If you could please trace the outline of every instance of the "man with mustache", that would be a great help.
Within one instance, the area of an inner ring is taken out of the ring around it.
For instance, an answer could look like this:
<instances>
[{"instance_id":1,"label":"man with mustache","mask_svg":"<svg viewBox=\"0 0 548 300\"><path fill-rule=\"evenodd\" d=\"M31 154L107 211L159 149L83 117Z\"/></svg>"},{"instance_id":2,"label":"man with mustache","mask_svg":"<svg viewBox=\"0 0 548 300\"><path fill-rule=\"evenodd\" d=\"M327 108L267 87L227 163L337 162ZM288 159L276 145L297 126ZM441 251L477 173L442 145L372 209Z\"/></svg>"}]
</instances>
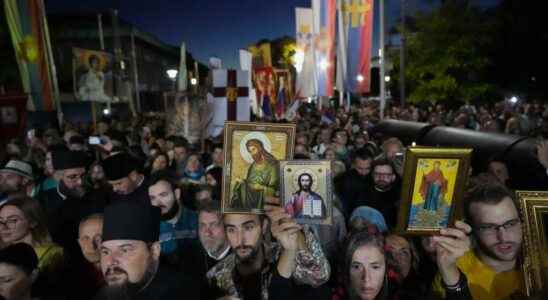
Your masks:
<instances>
[{"instance_id":1,"label":"man with mustache","mask_svg":"<svg viewBox=\"0 0 548 300\"><path fill-rule=\"evenodd\" d=\"M525 294L523 278L518 261L518 257L522 244L522 230L520 217L512 193L498 183L480 184L469 191L464 200L465 206L465 212L468 222L472 227L472 238L476 240L477 247L467 252L455 262L458 268L466 277L473 299L491 300L500 299L510 299L511 295L519 293ZM439 276L434 285L435 291L442 292Z\"/></svg>"},{"instance_id":2,"label":"man with mustache","mask_svg":"<svg viewBox=\"0 0 548 300\"><path fill-rule=\"evenodd\" d=\"M18 160L10 160L0 171L0 204L7 200L10 195L21 193L30 195L34 185L34 179L31 165L26 162Z\"/></svg>"},{"instance_id":3,"label":"man with mustache","mask_svg":"<svg viewBox=\"0 0 548 300\"><path fill-rule=\"evenodd\" d=\"M193 284L191 279L185 275L176 272L159 261L161 248L159 240L160 230L160 208L130 201L124 201L112 204L105 209L101 248L101 268L107 285L98 294L97 299L130 299L135 300L200 299L199 292Z\"/></svg>"},{"instance_id":4,"label":"man with mustache","mask_svg":"<svg viewBox=\"0 0 548 300\"><path fill-rule=\"evenodd\" d=\"M384 158L378 158L372 162L371 169L372 171L368 179L363 193L351 207L351 212L355 208L361 206L368 206L379 210L383 215L390 230L396 224L397 212L397 204L400 198L401 182L400 178L396 173L396 169L392 161Z\"/></svg>"},{"instance_id":5,"label":"man with mustache","mask_svg":"<svg viewBox=\"0 0 548 300\"><path fill-rule=\"evenodd\" d=\"M209 271L207 277L213 292L217 298L225 296L243 299L293 299L294 282L308 286L317 287L326 282L329 278L330 268L318 242L311 231L303 228L281 207L265 206L269 220L264 215L250 214L224 214L225 232L233 252ZM270 224L271 235L277 242L269 242L264 239Z\"/></svg>"},{"instance_id":6,"label":"man with mustache","mask_svg":"<svg viewBox=\"0 0 548 300\"><path fill-rule=\"evenodd\" d=\"M181 202L181 190L175 183L165 172L156 172L150 179L150 185L148 188L148 194L152 205L160 208L161 212L160 235L161 252L163 256L170 256L189 245L191 240L195 240L197 237L198 222L196 213L183 206Z\"/></svg>"},{"instance_id":7,"label":"man with mustache","mask_svg":"<svg viewBox=\"0 0 548 300\"><path fill-rule=\"evenodd\" d=\"M52 164L55 171L59 173L60 177L59 183L56 189L51 189L45 192L39 200L47 215L50 223L50 230L53 240L65 249L73 259L81 261L82 257L80 249L77 243L78 233L78 228L81 218L87 214L88 204L85 197L86 191L83 184L84 177L86 173L86 157L84 152L78 151L59 150L52 153Z\"/></svg>"}]
</instances>

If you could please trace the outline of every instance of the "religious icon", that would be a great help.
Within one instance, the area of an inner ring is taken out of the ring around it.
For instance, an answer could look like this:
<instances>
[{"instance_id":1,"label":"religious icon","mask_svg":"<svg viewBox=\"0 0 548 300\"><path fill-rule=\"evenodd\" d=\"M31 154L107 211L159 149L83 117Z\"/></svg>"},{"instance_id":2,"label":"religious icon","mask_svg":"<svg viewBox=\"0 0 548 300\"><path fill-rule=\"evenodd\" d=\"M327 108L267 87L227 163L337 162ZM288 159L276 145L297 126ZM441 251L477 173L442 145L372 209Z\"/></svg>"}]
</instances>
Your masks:
<instances>
[{"instance_id":1,"label":"religious icon","mask_svg":"<svg viewBox=\"0 0 548 300\"><path fill-rule=\"evenodd\" d=\"M109 53L85 49L73 48L73 77L75 94L77 99L85 101L93 101L106 102L112 100L113 90L113 84L112 71L113 57Z\"/></svg>"},{"instance_id":2,"label":"religious icon","mask_svg":"<svg viewBox=\"0 0 548 300\"><path fill-rule=\"evenodd\" d=\"M432 234L443 228L451 226L455 219L461 214L462 208L461 202L470 164L471 149L426 148L422 147L415 147L408 149L405 158L402 195L399 217L399 229L407 233L420 234Z\"/></svg>"},{"instance_id":3,"label":"religious icon","mask_svg":"<svg viewBox=\"0 0 548 300\"><path fill-rule=\"evenodd\" d=\"M296 128L294 124L280 124L237 122L225 122L225 145L224 149L225 161L223 188L223 213L264 213L263 206L269 198L276 198L280 196L279 190L280 184L279 161L291 159Z\"/></svg>"},{"instance_id":4,"label":"religious icon","mask_svg":"<svg viewBox=\"0 0 548 300\"><path fill-rule=\"evenodd\" d=\"M286 212L294 217L298 223L304 224L308 223L323 224L331 224L332 208L331 194L332 195L331 161L300 160L298 161L281 161L280 165L282 202Z\"/></svg>"},{"instance_id":5,"label":"religious icon","mask_svg":"<svg viewBox=\"0 0 548 300\"><path fill-rule=\"evenodd\" d=\"M521 266L523 272L527 296L537 296L544 291L545 293L548 286L548 192L544 191L516 191L517 198L519 202L522 222L523 238L523 257Z\"/></svg>"}]
</instances>

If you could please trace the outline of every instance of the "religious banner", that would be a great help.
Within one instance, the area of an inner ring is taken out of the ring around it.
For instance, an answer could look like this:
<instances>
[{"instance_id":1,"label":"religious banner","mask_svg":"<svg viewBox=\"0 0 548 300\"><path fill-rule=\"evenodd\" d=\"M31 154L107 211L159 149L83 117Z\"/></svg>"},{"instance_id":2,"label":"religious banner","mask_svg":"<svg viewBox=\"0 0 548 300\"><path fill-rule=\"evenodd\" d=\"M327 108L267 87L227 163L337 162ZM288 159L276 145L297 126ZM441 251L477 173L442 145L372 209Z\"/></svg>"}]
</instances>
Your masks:
<instances>
[{"instance_id":1,"label":"religious banner","mask_svg":"<svg viewBox=\"0 0 548 300\"><path fill-rule=\"evenodd\" d=\"M54 88L55 84L54 77L52 73L53 61L48 29L43 0L29 0L25 1L13 0L5 0L4 3L6 18L15 52L24 93L28 95L30 101L27 104L28 109L32 111L51 111L55 109L54 100Z\"/></svg>"},{"instance_id":2,"label":"religious banner","mask_svg":"<svg viewBox=\"0 0 548 300\"><path fill-rule=\"evenodd\" d=\"M212 70L213 88L212 98L209 99L212 114L212 118L210 123L209 130L210 135L215 136L221 133L225 121L250 121L249 87L248 83L249 71L235 70L218 69Z\"/></svg>"},{"instance_id":3,"label":"religious banner","mask_svg":"<svg viewBox=\"0 0 548 300\"><path fill-rule=\"evenodd\" d=\"M340 64L338 68L338 80L341 90L345 90L358 93L366 93L370 91L370 62L372 43L373 0L341 0L338 7L339 25L339 41L338 56Z\"/></svg>"},{"instance_id":4,"label":"religious banner","mask_svg":"<svg viewBox=\"0 0 548 300\"><path fill-rule=\"evenodd\" d=\"M274 69L275 76L276 86L275 113L276 119L280 120L285 118L285 113L287 109L291 104L290 102L293 97L293 93L291 85L291 74L289 70L283 69Z\"/></svg>"},{"instance_id":5,"label":"religious banner","mask_svg":"<svg viewBox=\"0 0 548 300\"><path fill-rule=\"evenodd\" d=\"M274 71L272 67L266 67L264 68L255 68L253 81L257 96L257 104L260 109L262 113L262 116L270 118L274 116L274 109L276 105L276 79Z\"/></svg>"},{"instance_id":6,"label":"religious banner","mask_svg":"<svg viewBox=\"0 0 548 300\"><path fill-rule=\"evenodd\" d=\"M272 67L271 48L271 44L269 43L263 43L256 46L252 46L248 47L249 52L251 52L253 61L252 64L254 68Z\"/></svg>"},{"instance_id":7,"label":"religious banner","mask_svg":"<svg viewBox=\"0 0 548 300\"><path fill-rule=\"evenodd\" d=\"M111 100L113 96L113 78L112 74L113 64L113 56L105 52L77 48L73 48L73 85L76 98L83 101L90 101L107 102Z\"/></svg>"},{"instance_id":8,"label":"religious banner","mask_svg":"<svg viewBox=\"0 0 548 300\"><path fill-rule=\"evenodd\" d=\"M335 60L334 45L335 47L335 30L336 8L336 0L312 0L312 6L314 17L314 34L315 32L314 45L315 55L317 66L317 76L318 96L333 96L334 92Z\"/></svg>"},{"instance_id":9,"label":"religious banner","mask_svg":"<svg viewBox=\"0 0 548 300\"><path fill-rule=\"evenodd\" d=\"M197 96L190 96L188 93L176 92L174 93L165 93L166 101L167 105L166 112L167 135L180 136L184 136L191 144L198 144L201 138L202 130L205 126L204 122L207 118L207 109L203 97Z\"/></svg>"},{"instance_id":10,"label":"religious banner","mask_svg":"<svg viewBox=\"0 0 548 300\"><path fill-rule=\"evenodd\" d=\"M309 8L296 8L296 40L297 50L295 56L296 69L297 73L295 93L296 98L300 98L313 97L317 95L316 67L314 51L313 10Z\"/></svg>"}]
</instances>

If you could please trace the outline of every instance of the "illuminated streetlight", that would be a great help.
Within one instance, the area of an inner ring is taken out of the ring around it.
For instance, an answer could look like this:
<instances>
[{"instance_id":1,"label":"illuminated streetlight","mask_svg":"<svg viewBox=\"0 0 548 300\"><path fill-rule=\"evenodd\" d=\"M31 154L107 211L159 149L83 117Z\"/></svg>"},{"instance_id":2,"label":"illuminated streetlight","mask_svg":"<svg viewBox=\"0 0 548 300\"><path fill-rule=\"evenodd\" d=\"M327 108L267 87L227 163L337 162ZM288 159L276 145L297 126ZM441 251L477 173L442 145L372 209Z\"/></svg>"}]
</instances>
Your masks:
<instances>
[{"instance_id":1,"label":"illuminated streetlight","mask_svg":"<svg viewBox=\"0 0 548 300\"><path fill-rule=\"evenodd\" d=\"M385 82L390 82L391 78L390 76L386 75L384 79L385 79Z\"/></svg>"},{"instance_id":2,"label":"illuminated streetlight","mask_svg":"<svg viewBox=\"0 0 548 300\"><path fill-rule=\"evenodd\" d=\"M177 78L178 71L175 69L170 69L166 71L166 72L168 76L171 80L175 80L176 76Z\"/></svg>"},{"instance_id":3,"label":"illuminated streetlight","mask_svg":"<svg viewBox=\"0 0 548 300\"><path fill-rule=\"evenodd\" d=\"M518 102L518 98L515 96L513 96L510 98L510 102L514 104L517 102Z\"/></svg>"},{"instance_id":4,"label":"illuminated streetlight","mask_svg":"<svg viewBox=\"0 0 548 300\"><path fill-rule=\"evenodd\" d=\"M104 108L106 109L103 109L103 114L105 115L109 115L110 114L110 110L108 108Z\"/></svg>"},{"instance_id":5,"label":"illuminated streetlight","mask_svg":"<svg viewBox=\"0 0 548 300\"><path fill-rule=\"evenodd\" d=\"M363 82L364 80L364 76L360 74L358 76L357 74L356 80L359 82Z\"/></svg>"},{"instance_id":6,"label":"illuminated streetlight","mask_svg":"<svg viewBox=\"0 0 548 300\"><path fill-rule=\"evenodd\" d=\"M197 79L195 78L191 78L190 81L191 85L196 85L197 83Z\"/></svg>"}]
</instances>

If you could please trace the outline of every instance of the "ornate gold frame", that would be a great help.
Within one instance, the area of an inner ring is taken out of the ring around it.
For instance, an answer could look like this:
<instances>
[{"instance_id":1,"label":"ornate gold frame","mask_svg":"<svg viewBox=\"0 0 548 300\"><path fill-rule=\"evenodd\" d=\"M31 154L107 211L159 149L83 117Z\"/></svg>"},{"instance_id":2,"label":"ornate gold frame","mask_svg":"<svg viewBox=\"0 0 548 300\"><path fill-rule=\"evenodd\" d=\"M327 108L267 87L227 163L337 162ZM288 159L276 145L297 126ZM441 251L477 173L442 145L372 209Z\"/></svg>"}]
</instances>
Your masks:
<instances>
[{"instance_id":1,"label":"ornate gold frame","mask_svg":"<svg viewBox=\"0 0 548 300\"><path fill-rule=\"evenodd\" d=\"M521 217L522 217L523 243L523 259L522 268L527 295L532 296L542 291L545 287L547 283L543 281L543 268L544 262L543 253L548 245L541 245L548 242L546 239L547 233L543 231L547 225L543 223L542 214L548 214L548 191L516 191L516 196L519 202Z\"/></svg>"},{"instance_id":2,"label":"ornate gold frame","mask_svg":"<svg viewBox=\"0 0 548 300\"><path fill-rule=\"evenodd\" d=\"M453 224L459 218L461 218L463 209L462 205L462 201L469 173L471 155L473 150L466 148L446 148L412 147L407 149L405 157L401 198L398 216L398 222L397 231L402 234L415 235L430 235L439 233L439 227L425 227L422 229L409 228L409 219L416 180L417 163L419 159L459 159L459 168L457 173L453 196L450 209L448 224Z\"/></svg>"},{"instance_id":3,"label":"ornate gold frame","mask_svg":"<svg viewBox=\"0 0 548 300\"><path fill-rule=\"evenodd\" d=\"M233 133L237 130L248 131L271 132L279 132L287 134L288 137L286 143L286 156L282 160L289 160L293 158L293 154L296 131L296 124L292 123L268 123L246 122L226 121L224 127L224 162L223 175L222 198L222 213L253 213L260 214L264 213L264 209L253 209L250 211L236 210L225 207L230 196L231 178L231 173L232 159L231 155L233 146L232 139Z\"/></svg>"}]
</instances>

